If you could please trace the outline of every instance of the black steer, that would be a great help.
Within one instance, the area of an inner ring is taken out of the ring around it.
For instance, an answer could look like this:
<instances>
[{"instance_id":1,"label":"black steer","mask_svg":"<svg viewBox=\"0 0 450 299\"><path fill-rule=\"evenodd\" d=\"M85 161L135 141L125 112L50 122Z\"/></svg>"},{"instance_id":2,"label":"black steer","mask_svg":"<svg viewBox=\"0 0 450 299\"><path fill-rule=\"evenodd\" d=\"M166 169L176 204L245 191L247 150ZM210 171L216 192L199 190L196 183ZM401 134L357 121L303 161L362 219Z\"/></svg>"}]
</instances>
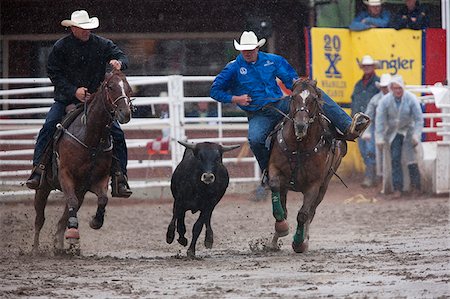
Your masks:
<instances>
[{"instance_id":1,"label":"black steer","mask_svg":"<svg viewBox=\"0 0 450 299\"><path fill-rule=\"evenodd\" d=\"M187 252L187 257L195 257L195 249L196 243L204 225L206 226L205 247L212 248L213 242L213 232L211 226L211 216L214 208L223 196L228 186L229 180L228 172L226 168L222 163L222 156L224 152L232 150L239 147L239 145L228 146L224 146L214 143L208 142L193 144L177 141L182 145L186 147L182 160L176 168L171 179L171 189L174 199L173 212L173 216L167 230L166 239L167 243L171 244L175 237L175 224L179 235L178 241L181 245L186 246L188 241L184 236L186 231L185 222L185 214L189 209L193 214L200 210L200 215L198 219L195 223L192 230L192 240Z\"/></svg>"}]
</instances>

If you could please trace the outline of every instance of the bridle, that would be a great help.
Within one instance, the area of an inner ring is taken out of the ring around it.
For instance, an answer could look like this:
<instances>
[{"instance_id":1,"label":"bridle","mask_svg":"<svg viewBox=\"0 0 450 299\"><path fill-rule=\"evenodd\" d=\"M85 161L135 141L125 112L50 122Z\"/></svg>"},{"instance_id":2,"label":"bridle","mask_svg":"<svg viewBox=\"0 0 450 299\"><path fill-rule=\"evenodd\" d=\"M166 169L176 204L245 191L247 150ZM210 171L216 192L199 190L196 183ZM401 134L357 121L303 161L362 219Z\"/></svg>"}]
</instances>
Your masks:
<instances>
[{"instance_id":1,"label":"bridle","mask_svg":"<svg viewBox=\"0 0 450 299\"><path fill-rule=\"evenodd\" d=\"M106 97L106 101L103 101L104 105L103 104L104 109L108 112L110 116L113 120L116 118L115 114L117 107L118 107L117 102L123 99L125 99L129 102L127 103L130 108L131 111L134 111L134 107L132 104L132 100L128 95L124 94L121 95L112 100L109 90L108 84L110 81L114 76L114 74L107 79L104 83L103 81L102 87L105 91ZM111 109L109 110L106 105L106 102L110 103L111 105Z\"/></svg>"},{"instance_id":2,"label":"bridle","mask_svg":"<svg viewBox=\"0 0 450 299\"><path fill-rule=\"evenodd\" d=\"M320 104L320 91L312 85L313 92L310 88L305 88L300 91L297 91L296 88L300 82L303 86L310 85L304 81L297 81L293 87L293 93L291 96L290 110L287 118L291 121L294 128L295 133L297 141L302 140L306 133L310 125L316 121L322 112L322 108ZM303 113L301 121L296 119L297 113ZM310 110L310 105L314 105L314 110Z\"/></svg>"}]
</instances>

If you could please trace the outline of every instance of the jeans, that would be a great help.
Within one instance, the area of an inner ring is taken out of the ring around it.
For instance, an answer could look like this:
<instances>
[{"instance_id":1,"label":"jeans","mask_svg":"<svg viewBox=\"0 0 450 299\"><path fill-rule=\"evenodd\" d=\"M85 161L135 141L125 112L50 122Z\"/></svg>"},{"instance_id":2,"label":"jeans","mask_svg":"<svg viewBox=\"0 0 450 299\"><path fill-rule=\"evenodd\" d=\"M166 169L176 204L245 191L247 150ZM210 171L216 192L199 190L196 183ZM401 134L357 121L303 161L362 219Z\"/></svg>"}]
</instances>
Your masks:
<instances>
[{"instance_id":1,"label":"jeans","mask_svg":"<svg viewBox=\"0 0 450 299\"><path fill-rule=\"evenodd\" d=\"M392 179L393 187L394 191L403 191L403 184L402 161L401 163L402 155L402 149L404 137L403 135L397 134L391 144L391 159L392 175Z\"/></svg>"},{"instance_id":2,"label":"jeans","mask_svg":"<svg viewBox=\"0 0 450 299\"><path fill-rule=\"evenodd\" d=\"M250 147L257 160L261 170L266 169L268 165L270 150L269 146L266 146L266 140L268 135L283 117L280 113L272 109L268 108L255 111L247 112L248 120L248 139ZM322 98L324 102L323 108L325 116L327 116L336 128L337 127L341 132L345 133L351 125L352 120L350 116L325 93L322 90ZM289 111L289 100L283 99L274 104L275 107L287 114Z\"/></svg>"},{"instance_id":3,"label":"jeans","mask_svg":"<svg viewBox=\"0 0 450 299\"><path fill-rule=\"evenodd\" d=\"M37 139L34 153L33 158L33 166L38 165L44 151L46 147L52 140L52 138L56 130L56 125L61 122L66 113L65 112L66 105L59 102L54 102L51 107L46 117L45 122L38 135ZM127 173L126 169L127 165L127 149L125 141L124 134L118 122L114 120L111 130L111 134L113 138L114 146L113 150L113 154L119 159L122 171L125 175Z\"/></svg>"},{"instance_id":4,"label":"jeans","mask_svg":"<svg viewBox=\"0 0 450 299\"><path fill-rule=\"evenodd\" d=\"M267 168L269 160L269 148L265 146L268 135L283 117L280 113L270 108L255 111L247 112L248 120L248 139L250 147L259 165L261 170L263 170ZM285 113L288 113L289 109L289 100L284 99L274 103L274 106Z\"/></svg>"},{"instance_id":5,"label":"jeans","mask_svg":"<svg viewBox=\"0 0 450 299\"><path fill-rule=\"evenodd\" d=\"M365 174L365 177L373 181L374 180L376 179L376 150L375 143L374 132L370 132L372 133L372 137L371 139L367 141L360 138L358 138L358 146L366 168Z\"/></svg>"},{"instance_id":6,"label":"jeans","mask_svg":"<svg viewBox=\"0 0 450 299\"><path fill-rule=\"evenodd\" d=\"M346 133L350 126L352 122L352 118L335 102L324 92L322 90L322 98L324 102L323 108L325 116L331 121L331 123L343 133Z\"/></svg>"}]
</instances>

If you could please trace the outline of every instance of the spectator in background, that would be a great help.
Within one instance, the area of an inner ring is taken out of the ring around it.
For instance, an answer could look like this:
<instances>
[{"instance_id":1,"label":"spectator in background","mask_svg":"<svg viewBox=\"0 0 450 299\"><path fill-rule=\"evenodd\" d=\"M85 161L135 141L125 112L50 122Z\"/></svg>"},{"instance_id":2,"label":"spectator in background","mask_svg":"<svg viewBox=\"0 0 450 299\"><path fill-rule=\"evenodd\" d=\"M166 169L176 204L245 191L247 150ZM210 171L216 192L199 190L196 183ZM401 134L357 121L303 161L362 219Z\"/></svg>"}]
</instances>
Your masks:
<instances>
[{"instance_id":1,"label":"spectator in background","mask_svg":"<svg viewBox=\"0 0 450 299\"><path fill-rule=\"evenodd\" d=\"M379 92L375 82L379 82L379 78L376 74L375 71L377 63L370 55L364 56L359 64L363 72L363 76L355 85L351 98L352 99L351 106L351 112L352 116L360 112L365 112L371 98ZM374 186L376 179L376 163L375 144L369 140L365 140L359 137L358 142L358 146L365 165L365 176L361 186L367 188Z\"/></svg>"},{"instance_id":2,"label":"spectator in background","mask_svg":"<svg viewBox=\"0 0 450 299\"><path fill-rule=\"evenodd\" d=\"M391 13L388 11L383 9L382 5L383 1L381 0L368 0L362 2L367 6L367 10L360 12L354 19L350 25L348 29L355 31L361 31L373 28L386 28L389 26L391 19Z\"/></svg>"},{"instance_id":3,"label":"spectator in background","mask_svg":"<svg viewBox=\"0 0 450 299\"><path fill-rule=\"evenodd\" d=\"M381 99L385 95L389 92L388 86L392 76L388 73L386 73L381 75L379 82L375 82L376 86L380 91L371 98L368 105L365 113L369 116L372 121L369 126L363 134L361 138L368 144L370 148L375 148L376 167L376 174L375 178L374 185L378 185L379 181L382 176L382 153L377 146L375 147L375 128L376 110Z\"/></svg>"},{"instance_id":4,"label":"spectator in background","mask_svg":"<svg viewBox=\"0 0 450 299\"><path fill-rule=\"evenodd\" d=\"M376 111L375 131L376 145L383 148L384 163L383 166L383 189L385 194L392 194L392 198L400 198L408 188L409 184L412 188L412 195L417 197L421 192L421 178L418 166L416 154L416 147L419 146L423 125L423 114L417 97L412 93L405 90L405 86L401 75L392 76L389 86L390 92L381 99ZM408 167L403 169L403 165ZM405 181L409 178L409 183ZM409 176L404 175L408 172Z\"/></svg>"},{"instance_id":5,"label":"spectator in background","mask_svg":"<svg viewBox=\"0 0 450 299\"><path fill-rule=\"evenodd\" d=\"M193 117L216 117L218 116L217 111L211 104L213 104L209 102L198 102L190 112L186 114L186 116Z\"/></svg>"},{"instance_id":6,"label":"spectator in background","mask_svg":"<svg viewBox=\"0 0 450 299\"><path fill-rule=\"evenodd\" d=\"M218 113L217 108L215 108L212 102L198 102L196 103L195 103L190 111L186 113L187 118L188 117L198 117L202 118L209 117L217 117ZM214 125L218 123L215 121L208 121L207 124ZM206 123L207 122L200 122L202 123Z\"/></svg>"},{"instance_id":7,"label":"spectator in background","mask_svg":"<svg viewBox=\"0 0 450 299\"><path fill-rule=\"evenodd\" d=\"M405 0L405 5L395 16L392 20L392 27L396 29L401 29L406 28L418 30L428 28L430 21L429 13L427 7L415 0Z\"/></svg>"}]
</instances>

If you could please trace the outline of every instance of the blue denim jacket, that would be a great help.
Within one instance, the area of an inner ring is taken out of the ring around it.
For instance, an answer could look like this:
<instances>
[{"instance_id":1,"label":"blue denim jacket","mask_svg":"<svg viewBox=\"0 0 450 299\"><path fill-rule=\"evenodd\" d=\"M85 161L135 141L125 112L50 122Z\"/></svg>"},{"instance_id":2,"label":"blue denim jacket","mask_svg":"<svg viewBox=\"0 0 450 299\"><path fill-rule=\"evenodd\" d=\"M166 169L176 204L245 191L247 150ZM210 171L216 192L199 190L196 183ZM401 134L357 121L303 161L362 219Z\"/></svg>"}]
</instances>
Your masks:
<instances>
[{"instance_id":1,"label":"blue denim jacket","mask_svg":"<svg viewBox=\"0 0 450 299\"><path fill-rule=\"evenodd\" d=\"M248 94L252 99L251 105L247 106L240 106L241 109L248 111L254 111L259 110L265 105L271 102L275 102L284 95L277 83L276 78L278 78L284 83L287 88L291 89L294 80L298 79L298 75L291 65L287 61L286 59L278 55L264 52L259 52L257 61L254 63L247 63L241 54L233 61L229 62L225 68L216 77L211 87L210 96L216 100L225 103L231 103L232 95L239 95Z\"/></svg>"},{"instance_id":2,"label":"blue denim jacket","mask_svg":"<svg viewBox=\"0 0 450 299\"><path fill-rule=\"evenodd\" d=\"M373 28L372 26L379 28L388 28L390 23L391 17L391 13L388 11L383 9L379 17L372 17L367 11L363 11L358 14L354 19L350 25L348 29L355 31L361 31Z\"/></svg>"}]
</instances>

